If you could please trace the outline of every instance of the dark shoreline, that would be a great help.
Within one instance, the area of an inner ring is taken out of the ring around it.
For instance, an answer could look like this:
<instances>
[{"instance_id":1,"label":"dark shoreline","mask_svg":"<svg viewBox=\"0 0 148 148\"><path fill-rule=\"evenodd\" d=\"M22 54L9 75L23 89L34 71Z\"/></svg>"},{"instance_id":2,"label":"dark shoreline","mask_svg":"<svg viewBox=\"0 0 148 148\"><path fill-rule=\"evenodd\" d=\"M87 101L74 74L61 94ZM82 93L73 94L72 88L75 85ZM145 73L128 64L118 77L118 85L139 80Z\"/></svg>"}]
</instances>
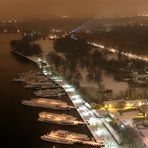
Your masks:
<instances>
[{"instance_id":1,"label":"dark shoreline","mask_svg":"<svg viewBox=\"0 0 148 148\"><path fill-rule=\"evenodd\" d=\"M58 125L52 124L48 124L47 122L47 126L57 126L61 127L57 129L69 129L70 131L77 132L82 131L79 133L84 133L89 135L90 137L94 137L93 136L89 131L88 127L87 126L83 126L79 125L77 127L73 126ZM38 66L36 62L31 60L31 58L29 58L26 56L18 52L12 51L11 52L11 53L17 56L21 57L27 61L28 61L34 64L35 65L37 65L34 67L38 68ZM83 120L77 111L78 110L70 110L72 111L68 111L68 114L72 115L77 117L83 121ZM68 101L68 103L73 105L72 101L69 98L67 94L63 99L65 102L65 99L67 103ZM55 146L56 145L60 148L60 147L62 148L63 146L66 147L66 145L57 144L53 143ZM80 147L88 148L91 146L80 145ZM74 147L78 148L78 145L80 144L75 144L70 147ZM49 112L54 112L61 113L61 111L56 110L58 111L56 111L52 110ZM46 142L42 141L43 143L47 143L48 145L53 144L50 142ZM36 108L38 109L34 108L31 108L31 110L42 110L39 108L40 109ZM30 110L30 107L26 107L26 109ZM45 111L49 109L41 109ZM79 128L82 130L76 130L76 128L80 129ZM37 123L40 124L45 124L43 123ZM64 111L62 112L64 113L66 112ZM87 128L87 132L83 132L86 131ZM26 88L25 90L27 91ZM31 91L33 92L32 89ZM47 133L42 133L45 134Z\"/></svg>"}]
</instances>

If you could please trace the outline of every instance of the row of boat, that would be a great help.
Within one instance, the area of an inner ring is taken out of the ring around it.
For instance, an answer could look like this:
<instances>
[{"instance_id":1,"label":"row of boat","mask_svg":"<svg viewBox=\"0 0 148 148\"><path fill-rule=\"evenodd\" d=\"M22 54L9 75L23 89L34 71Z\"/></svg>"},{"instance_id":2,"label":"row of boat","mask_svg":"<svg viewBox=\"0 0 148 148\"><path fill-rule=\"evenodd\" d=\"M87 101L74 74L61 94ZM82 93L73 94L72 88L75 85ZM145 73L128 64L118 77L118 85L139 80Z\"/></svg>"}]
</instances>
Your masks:
<instances>
[{"instance_id":1,"label":"row of boat","mask_svg":"<svg viewBox=\"0 0 148 148\"><path fill-rule=\"evenodd\" d=\"M13 79L13 81L18 82L22 82L25 86L25 88L29 88L38 89L34 91L34 95L38 98L33 98L29 100L23 100L22 103L24 105L45 108L57 110L68 110L75 109L75 107L66 103L65 101L54 99L50 96L62 97L60 96L66 95L65 91L60 87L42 74L41 72L37 72L29 71L31 72L19 74L19 78ZM56 130L58 131L52 131L49 133L45 135L41 136L41 139L46 141L58 143L69 144L79 143L83 144L92 145L90 146L104 147L104 143L101 141L96 143L94 139L90 139L87 135L61 130ZM38 121L55 124L68 125L84 125L88 124L88 123L81 121L74 117L69 115L63 114L58 114L47 112L43 112L39 113Z\"/></svg>"},{"instance_id":2,"label":"row of boat","mask_svg":"<svg viewBox=\"0 0 148 148\"><path fill-rule=\"evenodd\" d=\"M48 78L44 76L41 72L35 72L29 71L31 72L19 74L18 77L19 78L15 78L11 81L18 82L22 82L24 84L24 88L31 88L36 90L38 90L34 92L35 96L38 97L42 97L46 98L51 97L60 97L66 95L66 94L62 88L55 83Z\"/></svg>"},{"instance_id":3,"label":"row of boat","mask_svg":"<svg viewBox=\"0 0 148 148\"><path fill-rule=\"evenodd\" d=\"M18 77L19 78L15 78L11 81L17 82L21 82L23 83L25 88L40 89L52 89L59 88L59 86L52 81L46 77L40 72L35 72L29 71L31 72L19 74Z\"/></svg>"}]
</instances>

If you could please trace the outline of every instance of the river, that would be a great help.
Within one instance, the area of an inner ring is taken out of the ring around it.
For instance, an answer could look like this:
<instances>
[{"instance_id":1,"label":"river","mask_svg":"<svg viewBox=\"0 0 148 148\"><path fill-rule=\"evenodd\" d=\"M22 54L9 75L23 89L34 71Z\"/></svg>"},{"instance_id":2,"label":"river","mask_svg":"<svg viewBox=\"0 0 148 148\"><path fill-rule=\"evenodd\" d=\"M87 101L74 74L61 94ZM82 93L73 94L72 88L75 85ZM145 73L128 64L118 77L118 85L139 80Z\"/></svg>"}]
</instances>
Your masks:
<instances>
[{"instance_id":1,"label":"river","mask_svg":"<svg viewBox=\"0 0 148 148\"><path fill-rule=\"evenodd\" d=\"M42 141L40 138L41 135L43 135L52 130L62 129L69 130L74 132L78 132L85 133L91 136L86 126L76 126L78 127L70 126L65 126L57 125L42 123L37 121L39 111L40 112L47 109L34 108L23 106L21 104L21 100L26 99L33 97L33 91L28 89L24 89L22 84L19 84L12 82L12 79L17 76L18 73L25 72L30 70L37 69L37 68L34 64L27 61L21 57L18 56L11 53L11 49L9 43L11 40L20 38L20 34L0 34L0 90L0 118L1 116L0 125L0 132L1 130L0 139L0 147L47 147L52 148L54 144L47 142ZM83 148L87 148L87 146L79 145L75 145L69 146L57 144L54 146L57 148L66 148L70 147L73 148L77 148L81 147ZM60 112L58 111L48 110L46 111L61 113L66 113L74 116L80 118L79 114L75 111ZM71 104L70 100L66 97L62 99Z\"/></svg>"}]
</instances>

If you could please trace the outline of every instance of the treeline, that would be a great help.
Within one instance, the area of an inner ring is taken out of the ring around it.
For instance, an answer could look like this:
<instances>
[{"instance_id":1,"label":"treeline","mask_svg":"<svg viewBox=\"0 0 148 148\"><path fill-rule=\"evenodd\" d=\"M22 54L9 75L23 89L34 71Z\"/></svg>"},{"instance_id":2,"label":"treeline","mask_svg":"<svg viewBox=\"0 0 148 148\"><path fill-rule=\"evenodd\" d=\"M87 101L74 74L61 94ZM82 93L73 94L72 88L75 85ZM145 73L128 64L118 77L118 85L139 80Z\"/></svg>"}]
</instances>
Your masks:
<instances>
[{"instance_id":1,"label":"treeline","mask_svg":"<svg viewBox=\"0 0 148 148\"><path fill-rule=\"evenodd\" d=\"M10 43L11 46L13 50L21 53L27 56L39 55L43 52L42 51L39 45L34 42L33 41L31 38L27 37L23 37L22 39L16 40L12 40Z\"/></svg>"},{"instance_id":2,"label":"treeline","mask_svg":"<svg viewBox=\"0 0 148 148\"><path fill-rule=\"evenodd\" d=\"M85 39L81 39L77 40L72 38L68 36L64 38L62 38L55 40L54 44L54 48L57 54L58 53L62 53L67 61L67 65L70 65L67 67L70 67L74 70L77 65L80 65L82 69L83 68L85 67L90 71L92 71L93 68L95 71L100 64L102 65L102 63L104 60L104 55L99 51L93 48L93 46L89 45Z\"/></svg>"},{"instance_id":3,"label":"treeline","mask_svg":"<svg viewBox=\"0 0 148 148\"><path fill-rule=\"evenodd\" d=\"M148 27L146 26L135 26L129 27L131 26L128 26L124 27L117 27L113 28L109 31L101 31L88 34L87 34L83 32L76 36L79 36L85 38L90 41L94 41L102 43L109 47L113 47L118 49L119 50L124 51L128 51L139 54L148 54L148 34Z\"/></svg>"},{"instance_id":4,"label":"treeline","mask_svg":"<svg viewBox=\"0 0 148 148\"><path fill-rule=\"evenodd\" d=\"M89 47L85 39L77 40L73 39L68 36L64 38L60 38L56 40L55 41L54 45L55 51L64 53L65 54L71 54L75 56L85 56L89 54L91 50L91 49L90 45Z\"/></svg>"}]
</instances>

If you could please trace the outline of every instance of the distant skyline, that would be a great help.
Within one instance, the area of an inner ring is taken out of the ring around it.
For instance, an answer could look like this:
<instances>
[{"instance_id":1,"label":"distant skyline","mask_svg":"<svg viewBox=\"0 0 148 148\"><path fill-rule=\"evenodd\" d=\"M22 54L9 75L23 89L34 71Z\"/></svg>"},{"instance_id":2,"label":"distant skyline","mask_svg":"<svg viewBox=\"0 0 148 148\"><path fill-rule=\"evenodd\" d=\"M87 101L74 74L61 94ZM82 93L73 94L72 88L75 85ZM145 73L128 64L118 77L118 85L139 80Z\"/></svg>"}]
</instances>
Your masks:
<instances>
[{"instance_id":1,"label":"distant skyline","mask_svg":"<svg viewBox=\"0 0 148 148\"><path fill-rule=\"evenodd\" d=\"M94 17L100 16L121 15L135 14L142 13L148 13L148 0L0 0L0 19L11 18L47 18L57 16L62 16L79 17Z\"/></svg>"}]
</instances>

